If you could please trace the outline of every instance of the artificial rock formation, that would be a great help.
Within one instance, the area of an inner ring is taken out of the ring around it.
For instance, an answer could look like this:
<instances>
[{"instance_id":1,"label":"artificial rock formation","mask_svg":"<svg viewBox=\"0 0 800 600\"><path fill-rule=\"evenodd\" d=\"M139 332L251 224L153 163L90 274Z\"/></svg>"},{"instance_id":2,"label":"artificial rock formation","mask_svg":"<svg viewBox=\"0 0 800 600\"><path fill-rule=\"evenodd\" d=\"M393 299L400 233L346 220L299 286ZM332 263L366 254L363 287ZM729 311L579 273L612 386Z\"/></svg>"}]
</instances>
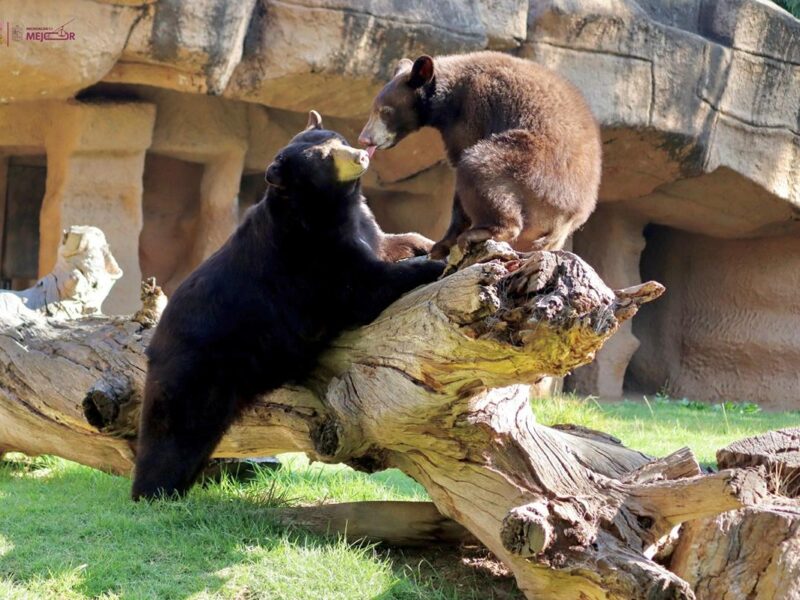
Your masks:
<instances>
[{"instance_id":1,"label":"artificial rock formation","mask_svg":"<svg viewBox=\"0 0 800 600\"><path fill-rule=\"evenodd\" d=\"M359 537L405 543L480 541L510 568L526 598L566 600L694 600L692 585L661 564L675 544L676 527L739 508L767 515L770 503L790 502L776 495L763 467L734 468L704 475L688 448L656 461L624 447L608 435L576 427L549 428L537 424L530 407L530 383L545 375L559 375L587 361L640 306L664 292L655 281L612 292L581 258L567 252L536 252L522 257L504 245L487 243L452 261L449 276L403 296L368 326L343 334L322 357L316 371L302 387L288 386L264 396L236 422L215 451L216 456L243 457L283 451L302 451L315 460L347 463L368 472L396 466L425 486L433 502L415 509L406 502L291 509L278 514L284 522L303 522L316 531L346 530ZM48 317L42 304L0 313L0 452L51 453L116 473L131 471L144 374L144 349L164 305L162 291L150 281L142 287L143 306L133 317ZM102 288L112 279L105 242L92 227L72 230L65 238L58 266L70 279L94 281ZM81 286L68 286L59 292L61 302L79 305L83 299L98 303L95 295L80 297ZM762 562L738 561L756 574ZM698 573L714 565L689 563ZM781 555L791 558L796 554L790 547ZM794 529L785 538L796 541Z\"/></svg>"},{"instance_id":2,"label":"artificial rock formation","mask_svg":"<svg viewBox=\"0 0 800 600\"><path fill-rule=\"evenodd\" d=\"M597 363L576 376L571 385L581 391L617 397L624 387L711 399L744 399L797 408L798 386L792 367L798 347L800 318L781 301L795 289L800 191L798 102L800 98L800 22L768 0L451 0L392 3L355 0L172 0L65 1L6 0L2 17L10 24L8 46L0 56L0 108L0 156L47 155L47 189L42 209L40 274L51 268L61 228L80 222L103 227L126 275L106 303L110 312L129 312L141 276L158 275L168 293L232 231L238 206L256 201L263 188L262 172L276 151L303 125L308 108L320 109L327 124L354 140L375 94L401 56L497 49L543 63L568 77L585 93L604 130L604 168L599 210L574 240L580 254L608 280L668 279L676 298L646 308L640 321L600 352ZM379 222L389 231L418 230L432 238L441 235L448 222L453 180L436 133L425 129L394 148L377 154L364 184ZM62 26L74 40L26 42L27 26ZM740 292L745 282L765 274L771 283L769 298ZM732 360L748 363L745 370L731 369ZM696 321L681 316L700 309ZM747 258L755 255L772 256L765 262ZM15 26L21 27L23 41L15 39ZM180 199L169 192L180 185Z\"/></svg>"}]
</instances>

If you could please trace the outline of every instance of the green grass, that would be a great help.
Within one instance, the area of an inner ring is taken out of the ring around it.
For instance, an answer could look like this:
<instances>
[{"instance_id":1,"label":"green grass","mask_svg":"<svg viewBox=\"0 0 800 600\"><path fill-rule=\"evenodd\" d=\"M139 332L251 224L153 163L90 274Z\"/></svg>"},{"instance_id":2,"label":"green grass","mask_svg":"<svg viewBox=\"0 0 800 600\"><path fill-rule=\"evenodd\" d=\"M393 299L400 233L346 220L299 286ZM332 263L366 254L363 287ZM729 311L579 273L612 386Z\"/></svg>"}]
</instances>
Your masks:
<instances>
[{"instance_id":1,"label":"green grass","mask_svg":"<svg viewBox=\"0 0 800 600\"><path fill-rule=\"evenodd\" d=\"M341 540L322 539L275 525L269 518L269 509L276 504L389 498L424 499L422 487L395 470L368 477L347 468L308 464L301 456L285 456L286 468L276 471L263 470L253 482L238 483L227 480L202 488L197 486L184 501L134 504L128 499L130 481L56 458L30 459L17 454L0 468L0 599L156 598L317 599L439 600L493 597L479 592L489 579L479 573L467 573L467 581L444 581L429 565L405 558L396 551L380 551L370 545L350 545Z\"/></svg>"},{"instance_id":2,"label":"green grass","mask_svg":"<svg viewBox=\"0 0 800 600\"><path fill-rule=\"evenodd\" d=\"M310 464L298 454L282 457L285 466L277 471L262 470L251 483L225 481L202 488L197 486L184 501L137 505L128 500L129 482L67 461L47 457L34 459L16 455L0 467L0 599L165 598L234 598L238 600L373 599L384 600L517 598L511 581L460 565L453 556L437 557L436 553L410 554L310 536L301 531L277 527L269 518L272 505L377 499L425 499L422 487L395 470L367 476L343 467ZM572 422L613 433L629 446L660 456L688 444L703 462L713 463L715 450L732 440L770 429L800 425L800 413L764 413L751 406L727 405L724 410L660 397L641 403L600 404L590 399L560 398L532 403L540 423Z\"/></svg>"},{"instance_id":3,"label":"green grass","mask_svg":"<svg viewBox=\"0 0 800 600\"><path fill-rule=\"evenodd\" d=\"M796 17L800 18L800 0L774 0L776 4L784 8Z\"/></svg>"},{"instance_id":4,"label":"green grass","mask_svg":"<svg viewBox=\"0 0 800 600\"><path fill-rule=\"evenodd\" d=\"M544 424L573 423L610 433L621 440L627 446L654 456L664 456L687 445L692 449L700 462L706 465L716 465L716 451L733 441L769 430L800 426L800 411L776 413L760 411L756 405L728 403L713 405L685 400L676 400L659 395L640 402L600 403L591 398L584 399L567 396L554 399L534 400L533 407L539 421Z\"/></svg>"}]
</instances>

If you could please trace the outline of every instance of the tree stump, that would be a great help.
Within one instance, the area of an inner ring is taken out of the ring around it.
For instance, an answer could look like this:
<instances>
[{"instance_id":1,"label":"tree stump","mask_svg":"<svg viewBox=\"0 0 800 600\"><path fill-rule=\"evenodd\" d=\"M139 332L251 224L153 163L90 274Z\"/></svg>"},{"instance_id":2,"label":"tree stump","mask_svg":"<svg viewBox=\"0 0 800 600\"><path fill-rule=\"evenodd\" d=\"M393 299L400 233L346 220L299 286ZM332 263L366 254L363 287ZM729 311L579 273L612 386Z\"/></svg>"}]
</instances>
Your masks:
<instances>
[{"instance_id":1,"label":"tree stump","mask_svg":"<svg viewBox=\"0 0 800 600\"><path fill-rule=\"evenodd\" d=\"M793 498L800 497L800 428L789 428L775 431L737 441L718 451L717 456L718 465L722 468L751 467L762 466L768 471L772 491L782 496Z\"/></svg>"},{"instance_id":2,"label":"tree stump","mask_svg":"<svg viewBox=\"0 0 800 600\"><path fill-rule=\"evenodd\" d=\"M719 467L728 468L760 466L766 469L768 488L777 495L771 502L760 506L727 513L717 517L690 522L685 525L671 561L672 570L692 585L699 600L787 600L800 598L800 503L797 499L800 495L800 429L784 429L734 442L716 453Z\"/></svg>"},{"instance_id":3,"label":"tree stump","mask_svg":"<svg viewBox=\"0 0 800 600\"><path fill-rule=\"evenodd\" d=\"M371 324L341 336L321 358L317 370L302 388L289 386L263 397L234 425L216 449L215 456L244 458L290 451L306 452L312 460L348 464L368 472L395 466L425 486L439 512L458 523L512 569L520 588L529 598L561 600L695 598L689 584L653 559L667 552L679 524L762 503L770 497L762 469L730 469L702 476L692 454L685 450L656 461L623 447L608 436L582 429L554 429L537 424L529 406L529 385L546 376L561 376L587 361L640 305L657 297L664 289L654 281L616 292L608 288L587 264L570 252L535 252L522 257L503 244L487 243L472 249L466 256L454 256L448 277L413 291L390 306ZM130 471L146 364L143 354L163 300L156 285L144 288L144 308L132 318L92 316L60 321L29 310L0 316L0 448L32 454L50 453L115 473Z\"/></svg>"}]
</instances>

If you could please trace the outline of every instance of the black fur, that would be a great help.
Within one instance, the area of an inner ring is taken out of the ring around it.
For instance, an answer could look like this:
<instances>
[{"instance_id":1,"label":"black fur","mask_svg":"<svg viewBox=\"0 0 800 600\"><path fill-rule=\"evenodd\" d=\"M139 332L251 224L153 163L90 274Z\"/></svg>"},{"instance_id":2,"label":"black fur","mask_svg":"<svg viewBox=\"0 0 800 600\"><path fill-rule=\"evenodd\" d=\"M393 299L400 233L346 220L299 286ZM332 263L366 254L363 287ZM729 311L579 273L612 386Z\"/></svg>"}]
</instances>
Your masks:
<instances>
[{"instance_id":1,"label":"black fur","mask_svg":"<svg viewBox=\"0 0 800 600\"><path fill-rule=\"evenodd\" d=\"M435 261L382 262L377 255L379 239L374 220L365 217L359 182L337 183L331 160L306 151L338 135L318 128L299 133L279 154L268 175L281 186L270 186L264 200L254 206L227 243L186 279L171 298L147 351L149 361L132 494L134 499L186 493L225 431L256 395L302 379L312 370L322 349L342 330L368 323L399 296L420 285L437 279L444 265Z\"/></svg>"}]
</instances>

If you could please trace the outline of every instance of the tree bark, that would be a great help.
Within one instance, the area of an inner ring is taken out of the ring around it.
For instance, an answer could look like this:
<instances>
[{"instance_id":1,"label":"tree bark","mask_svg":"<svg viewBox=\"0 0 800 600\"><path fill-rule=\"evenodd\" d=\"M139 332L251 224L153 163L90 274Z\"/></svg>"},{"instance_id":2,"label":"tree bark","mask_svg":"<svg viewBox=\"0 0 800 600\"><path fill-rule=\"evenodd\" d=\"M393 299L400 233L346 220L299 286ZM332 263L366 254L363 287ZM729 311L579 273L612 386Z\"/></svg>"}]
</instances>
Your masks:
<instances>
[{"instance_id":1,"label":"tree bark","mask_svg":"<svg viewBox=\"0 0 800 600\"><path fill-rule=\"evenodd\" d=\"M717 452L717 462L721 468L751 467L762 466L767 470L771 491L783 496L794 498L800 497L800 428L787 428L736 441Z\"/></svg>"},{"instance_id":2,"label":"tree bark","mask_svg":"<svg viewBox=\"0 0 800 600\"><path fill-rule=\"evenodd\" d=\"M670 568L693 587L698 600L786 600L800 598L800 504L776 502L774 504L730 512L711 518L693 521L685 525L673 554Z\"/></svg>"},{"instance_id":3,"label":"tree bark","mask_svg":"<svg viewBox=\"0 0 800 600\"><path fill-rule=\"evenodd\" d=\"M261 398L228 432L214 454L223 457L247 457L299 450L315 460L349 464L367 472L396 466L425 486L439 512L460 524L508 565L526 596L564 600L694 598L688 583L656 562L679 523L761 503L769 495L761 472L751 469L732 469L701 476L693 456L685 450L654 463L601 434L581 429L553 429L537 424L529 406L529 385L544 376L560 376L587 362L638 306L657 297L664 289L654 282L612 292L582 260L568 252L537 252L521 257L502 244L487 243L453 260L451 275L402 297L368 326L343 334L321 358L318 368L304 387L287 387ZM58 322L35 313L0 315L0 446L32 454L50 453L120 474L130 471L145 369L144 351L163 302L156 285L144 288L145 308L133 318L93 317Z\"/></svg>"},{"instance_id":4,"label":"tree bark","mask_svg":"<svg viewBox=\"0 0 800 600\"><path fill-rule=\"evenodd\" d=\"M671 569L692 585L699 600L787 600L800 598L800 503L797 499L800 495L800 429L795 428L769 432L735 442L717 452L717 460L720 467L729 468L761 466L766 470L768 488L778 496L768 504L727 513L713 518L691 521L685 525L672 557Z\"/></svg>"}]
</instances>

